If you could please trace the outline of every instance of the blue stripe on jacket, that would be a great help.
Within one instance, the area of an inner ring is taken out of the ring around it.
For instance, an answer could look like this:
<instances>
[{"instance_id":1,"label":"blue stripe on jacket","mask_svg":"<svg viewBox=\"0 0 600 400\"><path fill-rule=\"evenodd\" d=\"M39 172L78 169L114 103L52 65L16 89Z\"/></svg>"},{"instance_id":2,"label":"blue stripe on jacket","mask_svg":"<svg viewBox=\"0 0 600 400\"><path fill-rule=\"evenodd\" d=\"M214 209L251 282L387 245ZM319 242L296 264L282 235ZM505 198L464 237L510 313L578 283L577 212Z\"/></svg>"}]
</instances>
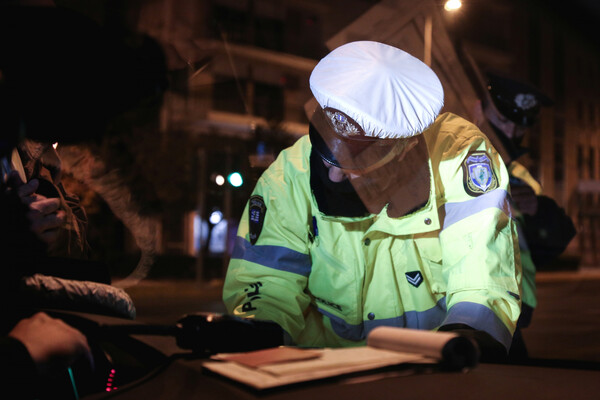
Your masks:
<instances>
[{"instance_id":1,"label":"blue stripe on jacket","mask_svg":"<svg viewBox=\"0 0 600 400\"><path fill-rule=\"evenodd\" d=\"M332 328L337 335L345 339L355 341L364 340L370 331L379 326L387 326L427 330L432 330L439 326L446 316L446 307L445 298L441 298L438 302L436 306L430 309L422 311L408 311L397 317L374 320L366 320L362 323L358 324L349 324L341 318L321 309L318 310L330 319Z\"/></svg>"},{"instance_id":2,"label":"blue stripe on jacket","mask_svg":"<svg viewBox=\"0 0 600 400\"><path fill-rule=\"evenodd\" d=\"M377 320L367 320L358 324L349 324L341 318L321 309L318 310L330 319L332 328L337 335L345 339L356 341L364 340L371 330L379 326L388 326L415 329L432 330L442 325L457 324L465 324L474 329L487 332L509 350L512 340L512 336L507 328L492 310L480 304L469 302L456 303L447 313L446 308L446 299L442 297L435 307L422 311L407 311L402 316Z\"/></svg>"},{"instance_id":3,"label":"blue stripe on jacket","mask_svg":"<svg viewBox=\"0 0 600 400\"><path fill-rule=\"evenodd\" d=\"M264 245L253 245L243 238L237 236L231 259L240 259L258 264L278 270L285 271L308 277L310 275L312 263L309 255L298 252L282 246Z\"/></svg>"}]
</instances>

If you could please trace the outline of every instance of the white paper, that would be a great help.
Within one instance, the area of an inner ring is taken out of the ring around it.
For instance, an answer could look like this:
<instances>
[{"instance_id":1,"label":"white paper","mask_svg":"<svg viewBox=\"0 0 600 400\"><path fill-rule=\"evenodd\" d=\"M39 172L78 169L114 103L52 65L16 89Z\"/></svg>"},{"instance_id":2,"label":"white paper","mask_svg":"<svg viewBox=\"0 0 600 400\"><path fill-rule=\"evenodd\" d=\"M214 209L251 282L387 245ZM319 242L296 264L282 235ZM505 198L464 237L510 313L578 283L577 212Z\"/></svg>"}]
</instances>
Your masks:
<instances>
[{"instance_id":1,"label":"white paper","mask_svg":"<svg viewBox=\"0 0 600 400\"><path fill-rule=\"evenodd\" d=\"M437 332L389 327L378 327L371 331L368 337L367 346L344 348L307 349L306 351L321 353L318 358L273 363L254 367L250 367L233 361L207 361L202 365L207 369L255 388L262 389L347 374L355 372L364 371L405 363L434 363L440 361L442 357L442 350L447 343L459 335L448 332ZM216 355L211 358L217 360L223 360L226 355Z\"/></svg>"}]
</instances>

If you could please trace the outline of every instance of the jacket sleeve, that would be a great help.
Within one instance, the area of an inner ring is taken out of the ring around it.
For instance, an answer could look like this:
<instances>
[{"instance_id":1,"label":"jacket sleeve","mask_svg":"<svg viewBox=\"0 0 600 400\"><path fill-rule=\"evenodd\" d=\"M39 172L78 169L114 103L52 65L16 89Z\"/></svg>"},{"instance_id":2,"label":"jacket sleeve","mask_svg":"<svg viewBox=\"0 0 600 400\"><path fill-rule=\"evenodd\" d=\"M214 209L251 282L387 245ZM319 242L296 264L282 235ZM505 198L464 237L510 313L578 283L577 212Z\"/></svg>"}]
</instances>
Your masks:
<instances>
[{"instance_id":1,"label":"jacket sleeve","mask_svg":"<svg viewBox=\"0 0 600 400\"><path fill-rule=\"evenodd\" d=\"M440 235L443 257L443 274L447 283L447 316L441 325L464 324L476 330L485 331L505 347L509 348L520 312L521 302L521 281L522 273L516 225L511 216L508 173L500 157L484 137L474 140L469 139L454 163L450 162L446 164L447 179L456 181L463 180L463 185L452 185L461 188L455 194L449 193L444 206L444 224ZM469 178L476 180L485 174L487 167L474 164L481 161L486 162L495 182L477 194L467 187ZM475 161L471 164L466 160L472 153L476 155Z\"/></svg>"},{"instance_id":2,"label":"jacket sleeve","mask_svg":"<svg viewBox=\"0 0 600 400\"><path fill-rule=\"evenodd\" d=\"M306 327L305 318L310 318L310 296L306 293L307 279L312 267L307 248L308 232L306 225L306 211L302 211L303 203L296 204L292 192L295 188L291 180L286 182L282 172L273 164L262 176L244 210L239 226L236 241L226 277L223 293L223 300L229 313L243 317L248 317L276 322L295 340Z\"/></svg>"}]
</instances>

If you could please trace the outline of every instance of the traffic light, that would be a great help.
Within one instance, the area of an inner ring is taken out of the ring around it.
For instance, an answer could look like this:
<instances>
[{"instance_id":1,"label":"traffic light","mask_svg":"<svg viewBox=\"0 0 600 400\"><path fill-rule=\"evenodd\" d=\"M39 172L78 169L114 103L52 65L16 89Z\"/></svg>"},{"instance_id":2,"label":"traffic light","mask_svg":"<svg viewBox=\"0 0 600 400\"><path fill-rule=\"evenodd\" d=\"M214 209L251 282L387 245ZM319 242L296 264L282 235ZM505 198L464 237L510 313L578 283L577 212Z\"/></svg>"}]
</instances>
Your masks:
<instances>
[{"instance_id":1,"label":"traffic light","mask_svg":"<svg viewBox=\"0 0 600 400\"><path fill-rule=\"evenodd\" d=\"M226 181L223 175L217 173L213 173L210 178L216 185L221 186L227 181L231 186L236 187L240 187L243 183L243 179L242 175L238 172L233 172L228 175Z\"/></svg>"},{"instance_id":2,"label":"traffic light","mask_svg":"<svg viewBox=\"0 0 600 400\"><path fill-rule=\"evenodd\" d=\"M233 172L228 175L227 180L233 187L240 187L243 183L243 179L242 175L238 172Z\"/></svg>"}]
</instances>

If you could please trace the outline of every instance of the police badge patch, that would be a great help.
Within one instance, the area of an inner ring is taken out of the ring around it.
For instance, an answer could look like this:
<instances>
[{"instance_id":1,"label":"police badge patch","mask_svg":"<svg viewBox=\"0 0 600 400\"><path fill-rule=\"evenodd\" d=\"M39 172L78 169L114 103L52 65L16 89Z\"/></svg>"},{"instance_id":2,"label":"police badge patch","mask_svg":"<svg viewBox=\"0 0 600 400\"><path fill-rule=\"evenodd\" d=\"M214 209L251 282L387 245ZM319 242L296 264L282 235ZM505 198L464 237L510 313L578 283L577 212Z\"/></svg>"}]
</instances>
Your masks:
<instances>
[{"instance_id":1,"label":"police badge patch","mask_svg":"<svg viewBox=\"0 0 600 400\"><path fill-rule=\"evenodd\" d=\"M462 163L464 182L464 186L467 193L472 196L478 196L495 189L498 187L498 181L493 169L490 158L485 151L476 151L469 154Z\"/></svg>"},{"instance_id":2,"label":"police badge patch","mask_svg":"<svg viewBox=\"0 0 600 400\"><path fill-rule=\"evenodd\" d=\"M257 195L255 195L250 197L249 202L249 235L251 244L254 245L258 239L262 230L263 225L266 212L267 211L266 206L262 197Z\"/></svg>"}]
</instances>

